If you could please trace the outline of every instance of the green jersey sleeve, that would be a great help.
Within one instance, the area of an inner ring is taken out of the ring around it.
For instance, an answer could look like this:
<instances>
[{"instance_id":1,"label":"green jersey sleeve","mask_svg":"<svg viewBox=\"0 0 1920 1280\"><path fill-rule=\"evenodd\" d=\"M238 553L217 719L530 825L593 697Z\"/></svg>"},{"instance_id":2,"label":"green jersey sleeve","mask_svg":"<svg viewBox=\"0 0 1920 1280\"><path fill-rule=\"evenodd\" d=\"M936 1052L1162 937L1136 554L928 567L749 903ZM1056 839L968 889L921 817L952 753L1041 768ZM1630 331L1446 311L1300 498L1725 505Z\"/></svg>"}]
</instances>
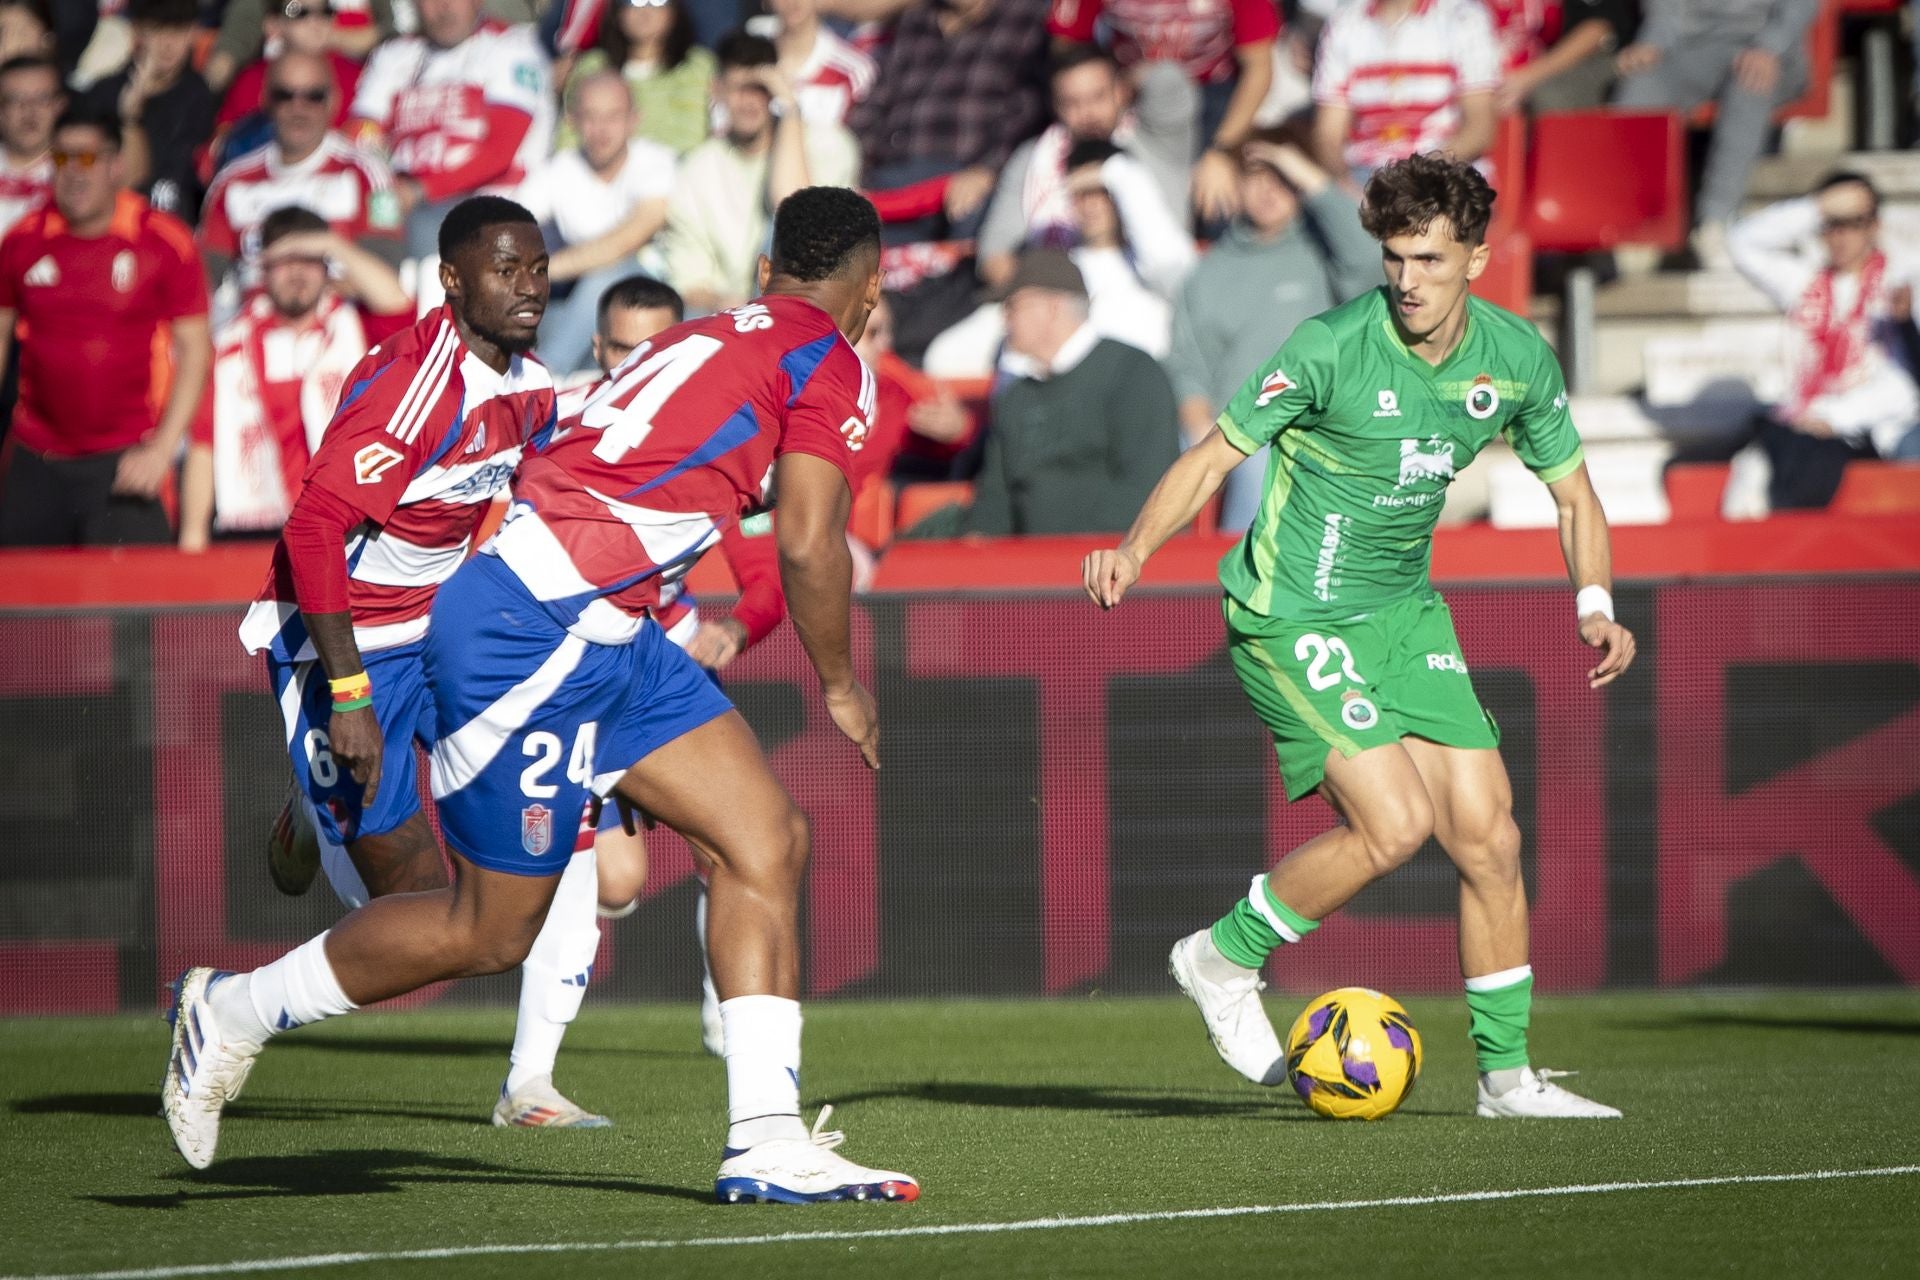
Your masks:
<instances>
[{"instance_id":1,"label":"green jersey sleeve","mask_svg":"<svg viewBox=\"0 0 1920 1280\"><path fill-rule=\"evenodd\" d=\"M1543 482L1550 484L1576 471L1583 460L1583 450L1569 410L1569 399L1559 363L1545 343L1541 341L1537 363L1523 403L1504 429L1509 443L1526 466Z\"/></svg>"},{"instance_id":2,"label":"green jersey sleeve","mask_svg":"<svg viewBox=\"0 0 1920 1280\"><path fill-rule=\"evenodd\" d=\"M1326 408L1332 393L1338 348L1330 328L1316 317L1302 322L1271 359L1253 373L1231 400L1216 423L1226 438L1242 452L1250 455L1276 438L1282 431Z\"/></svg>"}]
</instances>

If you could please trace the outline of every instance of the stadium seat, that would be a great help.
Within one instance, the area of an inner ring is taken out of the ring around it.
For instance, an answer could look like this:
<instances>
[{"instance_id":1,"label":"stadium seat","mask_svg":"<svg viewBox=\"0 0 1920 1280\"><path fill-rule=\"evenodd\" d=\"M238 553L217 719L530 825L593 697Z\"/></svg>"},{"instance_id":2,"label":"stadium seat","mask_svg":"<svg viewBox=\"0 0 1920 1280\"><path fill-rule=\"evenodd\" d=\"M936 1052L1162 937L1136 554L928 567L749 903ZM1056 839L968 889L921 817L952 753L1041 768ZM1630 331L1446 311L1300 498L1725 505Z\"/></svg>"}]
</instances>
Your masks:
<instances>
[{"instance_id":1,"label":"stadium seat","mask_svg":"<svg viewBox=\"0 0 1920 1280\"><path fill-rule=\"evenodd\" d=\"M1860 148L1871 151L1891 151L1897 144L1897 124L1901 89L1896 48L1901 36L1901 15L1910 0L1838 0L1838 16L1860 29L1859 56Z\"/></svg>"},{"instance_id":2,"label":"stadium seat","mask_svg":"<svg viewBox=\"0 0 1920 1280\"><path fill-rule=\"evenodd\" d=\"M864 485L854 500L848 523L848 532L867 547L877 551L885 548L892 539L896 498L896 487L886 479Z\"/></svg>"},{"instance_id":3,"label":"stadium seat","mask_svg":"<svg viewBox=\"0 0 1920 1280\"><path fill-rule=\"evenodd\" d=\"M1665 470L1665 484L1672 523L1719 520L1722 498L1731 469L1729 463L1675 463Z\"/></svg>"},{"instance_id":4,"label":"stadium seat","mask_svg":"<svg viewBox=\"0 0 1920 1280\"><path fill-rule=\"evenodd\" d=\"M1833 514L1863 516L1903 515L1920 512L1920 467L1884 462L1855 462L1848 465L1829 509Z\"/></svg>"},{"instance_id":5,"label":"stadium seat","mask_svg":"<svg viewBox=\"0 0 1920 1280\"><path fill-rule=\"evenodd\" d=\"M1671 252L1684 245L1689 228L1684 129L1678 116L1670 112L1596 110L1542 115L1534 121L1526 175L1526 230L1536 251L1582 254L1611 250L1621 245L1648 245ZM1567 272L1560 354L1571 390L1580 395L1590 391L1597 368L1594 321L1594 277L1590 268L1578 264Z\"/></svg>"},{"instance_id":6,"label":"stadium seat","mask_svg":"<svg viewBox=\"0 0 1920 1280\"><path fill-rule=\"evenodd\" d=\"M1533 246L1523 226L1526 218L1526 163L1528 138L1525 118L1517 113L1502 117L1489 156L1497 197L1486 239L1493 253L1486 269L1473 285L1475 295L1518 314L1528 314L1532 292L1532 266Z\"/></svg>"},{"instance_id":7,"label":"stadium seat","mask_svg":"<svg viewBox=\"0 0 1920 1280\"><path fill-rule=\"evenodd\" d=\"M934 512L955 504L966 505L971 503L974 487L971 482L953 481L910 484L900 488L895 515L895 528L904 531Z\"/></svg>"}]
</instances>

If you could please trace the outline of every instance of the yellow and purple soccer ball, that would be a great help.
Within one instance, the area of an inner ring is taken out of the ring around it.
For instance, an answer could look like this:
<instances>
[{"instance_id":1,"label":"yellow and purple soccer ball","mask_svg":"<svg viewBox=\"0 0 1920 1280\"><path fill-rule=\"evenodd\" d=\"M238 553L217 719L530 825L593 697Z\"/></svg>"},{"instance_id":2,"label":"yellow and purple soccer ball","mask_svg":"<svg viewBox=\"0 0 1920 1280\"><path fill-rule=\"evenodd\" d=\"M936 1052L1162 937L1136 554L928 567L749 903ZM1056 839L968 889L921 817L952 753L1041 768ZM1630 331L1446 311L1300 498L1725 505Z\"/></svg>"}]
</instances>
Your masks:
<instances>
[{"instance_id":1,"label":"yellow and purple soccer ball","mask_svg":"<svg viewBox=\"0 0 1920 1280\"><path fill-rule=\"evenodd\" d=\"M1409 1096L1419 1075L1422 1055L1421 1038L1405 1009L1391 997L1370 989L1351 987L1330 991L1311 1002L1295 1021L1286 1037L1288 1080L1306 1104L1321 1115L1341 1119L1380 1119L1392 1113Z\"/></svg>"}]
</instances>

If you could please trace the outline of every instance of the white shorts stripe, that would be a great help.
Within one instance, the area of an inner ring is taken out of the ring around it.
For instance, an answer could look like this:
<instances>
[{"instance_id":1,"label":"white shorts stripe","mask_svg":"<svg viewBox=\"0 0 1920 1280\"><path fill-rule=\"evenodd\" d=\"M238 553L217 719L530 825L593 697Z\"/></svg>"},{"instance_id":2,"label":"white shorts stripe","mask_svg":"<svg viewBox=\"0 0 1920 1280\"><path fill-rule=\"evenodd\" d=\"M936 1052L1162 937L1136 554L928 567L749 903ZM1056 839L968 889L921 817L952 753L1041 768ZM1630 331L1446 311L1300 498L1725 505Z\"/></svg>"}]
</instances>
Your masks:
<instances>
[{"instance_id":1,"label":"white shorts stripe","mask_svg":"<svg viewBox=\"0 0 1920 1280\"><path fill-rule=\"evenodd\" d=\"M468 785L489 766L512 736L525 726L532 713L551 697L582 660L587 650L587 642L568 634L534 673L505 693L484 711L435 743L431 755L431 787L434 798L441 799Z\"/></svg>"}]
</instances>

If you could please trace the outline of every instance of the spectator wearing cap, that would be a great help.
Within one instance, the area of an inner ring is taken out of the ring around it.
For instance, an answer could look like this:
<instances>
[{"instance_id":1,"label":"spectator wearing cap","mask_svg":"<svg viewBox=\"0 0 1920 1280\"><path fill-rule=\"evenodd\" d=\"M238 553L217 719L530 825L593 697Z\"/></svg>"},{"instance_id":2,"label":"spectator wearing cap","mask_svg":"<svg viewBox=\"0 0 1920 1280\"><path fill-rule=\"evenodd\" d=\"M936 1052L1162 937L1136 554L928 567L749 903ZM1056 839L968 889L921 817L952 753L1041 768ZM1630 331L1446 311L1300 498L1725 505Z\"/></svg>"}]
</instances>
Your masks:
<instances>
[{"instance_id":1,"label":"spectator wearing cap","mask_svg":"<svg viewBox=\"0 0 1920 1280\"><path fill-rule=\"evenodd\" d=\"M1089 322L1087 288L1079 270L1062 250L1038 249L1024 254L1009 285L1006 301L1007 351L1001 362L1006 381L992 401L992 415L973 502L959 522L961 532L988 535L1123 532L1179 448L1173 390L1156 360L1136 348L1100 337Z\"/></svg>"},{"instance_id":2,"label":"spectator wearing cap","mask_svg":"<svg viewBox=\"0 0 1920 1280\"><path fill-rule=\"evenodd\" d=\"M66 100L57 66L43 56L19 55L0 64L0 236L51 196L53 167L50 155L53 126Z\"/></svg>"},{"instance_id":3,"label":"spectator wearing cap","mask_svg":"<svg viewBox=\"0 0 1920 1280\"><path fill-rule=\"evenodd\" d=\"M554 295L542 323L539 356L557 377L586 368L590 359L599 299L605 289L633 272L636 256L664 228L676 170L675 153L661 144L632 136L635 113L627 82L609 70L592 75L576 87L567 111L579 145L561 151L522 187L518 198L547 229Z\"/></svg>"},{"instance_id":4,"label":"spectator wearing cap","mask_svg":"<svg viewBox=\"0 0 1920 1280\"><path fill-rule=\"evenodd\" d=\"M1146 169L1109 142L1079 142L1069 154L1067 184L1071 217L1068 255L1084 281L1089 301L1089 321L1095 333L1161 358L1168 352L1171 303L1195 260L1194 244L1183 225L1166 209ZM949 377L974 377L990 372L1005 333L1005 307L989 303L932 341L924 362L929 373Z\"/></svg>"},{"instance_id":5,"label":"spectator wearing cap","mask_svg":"<svg viewBox=\"0 0 1920 1280\"><path fill-rule=\"evenodd\" d=\"M197 0L131 0L132 56L125 69L94 84L85 96L92 111L118 114L126 144L124 157L129 185L146 197L154 209L173 214L190 225L198 220L202 190L197 155L212 135L216 104L211 89L191 64L193 35L198 12Z\"/></svg>"},{"instance_id":6,"label":"spectator wearing cap","mask_svg":"<svg viewBox=\"0 0 1920 1280\"><path fill-rule=\"evenodd\" d=\"M1193 149L1193 89L1183 74L1170 64L1154 63L1143 67L1137 93L1110 53L1094 45L1076 45L1063 50L1053 64L1050 85L1054 122L1037 136L1020 144L999 176L978 237L978 267L981 280L997 289L1011 277L1021 250L1028 247L1067 247L1075 238L1072 198L1067 185L1069 155L1081 142L1111 143L1146 168L1170 217L1186 208L1189 164Z\"/></svg>"},{"instance_id":7,"label":"spectator wearing cap","mask_svg":"<svg viewBox=\"0 0 1920 1280\"><path fill-rule=\"evenodd\" d=\"M57 546L171 541L172 534L159 499L205 386L210 360L205 283L192 236L185 226L125 189L120 129L116 118L71 106L55 128L53 204L29 214L0 243L0 357L21 335L20 394L13 421L14 451L0 503L0 544ZM171 359L171 380L154 366L160 338Z\"/></svg>"},{"instance_id":8,"label":"spectator wearing cap","mask_svg":"<svg viewBox=\"0 0 1920 1280\"><path fill-rule=\"evenodd\" d=\"M261 56L250 61L234 76L223 97L215 122L216 135L223 135L273 107L268 84L274 62L290 54L304 54L324 61L332 82L330 126L343 127L363 68L360 59L342 50L336 37L333 8L328 0L262 0L265 41ZM230 0L232 8L247 5L251 0ZM230 155L239 153L230 146L225 151Z\"/></svg>"},{"instance_id":9,"label":"spectator wearing cap","mask_svg":"<svg viewBox=\"0 0 1920 1280\"><path fill-rule=\"evenodd\" d=\"M1378 167L1417 153L1442 151L1461 161L1477 161L1493 144L1497 118L1494 96L1501 77L1500 51L1487 9L1480 0L1374 0L1347 4L1333 13L1321 32L1313 78L1315 160L1327 172L1349 177L1359 186Z\"/></svg>"},{"instance_id":10,"label":"spectator wearing cap","mask_svg":"<svg viewBox=\"0 0 1920 1280\"><path fill-rule=\"evenodd\" d=\"M1380 249L1360 224L1358 202L1281 132L1258 133L1242 150L1237 216L1184 283L1174 308L1171 353L1166 362L1178 399L1183 438L1190 443L1203 437L1247 376L1281 347L1300 322L1361 294L1379 283ZM1237 468L1226 481L1220 524L1223 529L1242 530L1252 522L1262 491L1262 468Z\"/></svg>"},{"instance_id":11,"label":"spectator wearing cap","mask_svg":"<svg viewBox=\"0 0 1920 1280\"><path fill-rule=\"evenodd\" d=\"M275 534L285 522L310 457L319 444L350 373L371 346L412 323L413 303L390 266L331 230L326 218L296 205L276 210L259 227L260 288L216 336L211 381L194 423L182 478L179 547L188 553L204 550L211 537Z\"/></svg>"},{"instance_id":12,"label":"spectator wearing cap","mask_svg":"<svg viewBox=\"0 0 1920 1280\"><path fill-rule=\"evenodd\" d=\"M755 266L770 234L770 213L792 192L813 185L853 186L858 178L858 153L850 134L836 126L810 126L802 120L789 82L778 69L776 48L765 38L736 31L720 43L714 97L726 116L726 129L684 156L671 200L664 249L668 280L683 296L690 311L703 314L745 302L755 291Z\"/></svg>"},{"instance_id":13,"label":"spectator wearing cap","mask_svg":"<svg viewBox=\"0 0 1920 1280\"><path fill-rule=\"evenodd\" d=\"M944 197L945 235L970 236L1004 166L1018 144L1041 130L1046 120L1047 0L923 0L898 16L891 39L881 52L875 89L855 107L848 121L862 145L867 187L877 190L892 189L950 174ZM943 229L935 225L901 224L890 233L908 240L935 238Z\"/></svg>"},{"instance_id":14,"label":"spectator wearing cap","mask_svg":"<svg viewBox=\"0 0 1920 1280\"><path fill-rule=\"evenodd\" d=\"M335 233L354 242L371 236L397 240L401 223L390 171L382 159L331 127L339 95L328 64L319 54L289 51L274 61L264 87L272 133L262 146L231 159L215 176L204 204L200 241L213 280L217 282L250 247L248 241L270 212L295 205L318 213Z\"/></svg>"},{"instance_id":15,"label":"spectator wearing cap","mask_svg":"<svg viewBox=\"0 0 1920 1280\"><path fill-rule=\"evenodd\" d=\"M1066 0L1052 0L1049 28L1060 39L1090 42L1103 21L1122 66L1160 62L1178 66L1199 89L1196 124L1204 145L1192 172L1192 199L1203 219L1220 220L1232 215L1237 187L1236 150L1249 134L1273 79L1273 47L1280 28L1274 0Z\"/></svg>"}]
</instances>

